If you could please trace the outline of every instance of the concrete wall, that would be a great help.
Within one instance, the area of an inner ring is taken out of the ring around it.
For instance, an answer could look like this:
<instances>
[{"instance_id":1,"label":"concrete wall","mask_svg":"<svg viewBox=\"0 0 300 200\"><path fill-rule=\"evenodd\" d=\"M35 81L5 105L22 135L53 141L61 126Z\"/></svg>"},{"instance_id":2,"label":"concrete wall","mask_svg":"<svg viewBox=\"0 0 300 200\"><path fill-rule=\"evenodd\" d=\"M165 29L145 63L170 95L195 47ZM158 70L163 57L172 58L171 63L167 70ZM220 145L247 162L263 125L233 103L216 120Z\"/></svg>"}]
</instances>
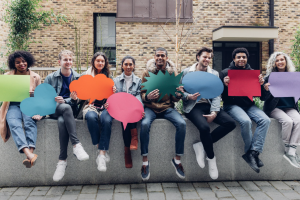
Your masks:
<instances>
[{"instance_id":1,"label":"concrete wall","mask_svg":"<svg viewBox=\"0 0 300 200\"><path fill-rule=\"evenodd\" d=\"M5 186L20 186L86 184L138 183L142 182L140 175L140 170L142 162L142 158L140 154L140 148L136 151L132 151L133 163L133 168L129 169L125 168L123 151L124 147L120 122L114 121L113 124L110 146L110 151L111 161L107 164L108 170L104 173L97 170L96 161L96 147L92 145L90 136L86 124L82 121L76 121L78 136L85 149L90 156L89 161L79 162L72 154L72 148L70 143L68 154L68 165L65 176L61 182L53 182L52 177L55 170L59 154L59 145L57 121L49 119L38 122L38 130L37 147L36 152L39 156L36 164L32 169L26 169L22 164L25 155L19 154L12 138L6 143L0 142L0 155L1 159L0 182L0 187ZM259 174L255 173L246 163L242 158L244 144L241 137L239 126L232 132L218 142L214 144L215 153L219 172L219 181L244 180L299 180L300 176L299 169L294 168L283 158L284 148L281 138L281 126L277 121L272 119L271 125L267 135L265 146L264 153L260 156L265 165ZM151 164L150 170L151 174L149 182L173 182L212 181L209 176L207 165L203 170L198 166L192 144L200 140L198 131L192 123L187 120L187 130L185 144L185 154L182 158L186 179L182 180L178 178L173 167L170 162L175 152L175 127L167 120L159 119L154 121L150 133L149 160ZM212 124L210 129L214 129L216 125Z\"/></svg>"}]
</instances>

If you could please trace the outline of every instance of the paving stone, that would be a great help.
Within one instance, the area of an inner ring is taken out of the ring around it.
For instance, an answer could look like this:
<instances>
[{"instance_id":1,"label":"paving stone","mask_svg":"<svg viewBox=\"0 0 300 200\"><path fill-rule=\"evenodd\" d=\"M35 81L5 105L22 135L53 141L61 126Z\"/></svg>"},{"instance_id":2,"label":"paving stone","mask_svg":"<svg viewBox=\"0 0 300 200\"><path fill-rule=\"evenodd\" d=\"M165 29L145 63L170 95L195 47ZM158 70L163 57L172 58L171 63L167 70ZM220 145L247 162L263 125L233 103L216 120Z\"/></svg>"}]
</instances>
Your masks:
<instances>
[{"instance_id":1,"label":"paving stone","mask_svg":"<svg viewBox=\"0 0 300 200\"><path fill-rule=\"evenodd\" d=\"M227 189L222 182L210 182L207 184L209 184L211 188L214 192L218 190L222 190L227 191Z\"/></svg>"},{"instance_id":2,"label":"paving stone","mask_svg":"<svg viewBox=\"0 0 300 200\"><path fill-rule=\"evenodd\" d=\"M209 183L193 183L194 187L196 188L200 187L198 188L209 188L211 187L207 184Z\"/></svg>"},{"instance_id":3,"label":"paving stone","mask_svg":"<svg viewBox=\"0 0 300 200\"><path fill-rule=\"evenodd\" d=\"M300 194L299 194L296 192L292 190L280 190L280 191L283 195L289 199L300 199Z\"/></svg>"},{"instance_id":4,"label":"paving stone","mask_svg":"<svg viewBox=\"0 0 300 200\"><path fill-rule=\"evenodd\" d=\"M0 196L0 200L7 200L12 196L8 195L10 196L6 195L7 196L2 195L4 196Z\"/></svg>"},{"instance_id":5,"label":"paving stone","mask_svg":"<svg viewBox=\"0 0 300 200\"><path fill-rule=\"evenodd\" d=\"M236 200L253 200L253 198L249 196L247 197L235 197ZM223 199L225 200L225 198Z\"/></svg>"},{"instance_id":6,"label":"paving stone","mask_svg":"<svg viewBox=\"0 0 300 200\"><path fill-rule=\"evenodd\" d=\"M292 187L296 192L300 193L300 186L292 186ZM1 194L0 193L0 195L1 195Z\"/></svg>"},{"instance_id":7,"label":"paving stone","mask_svg":"<svg viewBox=\"0 0 300 200\"><path fill-rule=\"evenodd\" d=\"M65 190L65 193L64 191L63 196L72 195L77 195L77 197L80 193L80 191L78 190Z\"/></svg>"},{"instance_id":8,"label":"paving stone","mask_svg":"<svg viewBox=\"0 0 300 200\"><path fill-rule=\"evenodd\" d=\"M98 186L96 185L87 185L83 187L81 191L81 194L97 194Z\"/></svg>"},{"instance_id":9,"label":"paving stone","mask_svg":"<svg viewBox=\"0 0 300 200\"><path fill-rule=\"evenodd\" d=\"M113 198L113 189L110 189L106 190L98 190L97 197L96 199L99 200L97 199L102 200L112 200Z\"/></svg>"},{"instance_id":10,"label":"paving stone","mask_svg":"<svg viewBox=\"0 0 300 200\"><path fill-rule=\"evenodd\" d=\"M300 186L300 183L297 181L284 181L284 183L290 186Z\"/></svg>"},{"instance_id":11,"label":"paving stone","mask_svg":"<svg viewBox=\"0 0 300 200\"><path fill-rule=\"evenodd\" d=\"M50 195L55 196L59 196L63 194L66 188L65 186L54 186L56 187L51 187L49 191L47 192L46 196Z\"/></svg>"},{"instance_id":12,"label":"paving stone","mask_svg":"<svg viewBox=\"0 0 300 200\"><path fill-rule=\"evenodd\" d=\"M198 193L194 191L192 192L182 192L183 198L185 200L195 200L193 199L197 200L200 200L200 198L198 194L196 194Z\"/></svg>"},{"instance_id":13,"label":"paving stone","mask_svg":"<svg viewBox=\"0 0 300 200\"><path fill-rule=\"evenodd\" d=\"M141 189L146 188L146 184L131 184L131 189Z\"/></svg>"},{"instance_id":14,"label":"paving stone","mask_svg":"<svg viewBox=\"0 0 300 200\"><path fill-rule=\"evenodd\" d=\"M178 183L178 186L181 192L191 192L195 191L195 189L192 183Z\"/></svg>"},{"instance_id":15,"label":"paving stone","mask_svg":"<svg viewBox=\"0 0 300 200\"><path fill-rule=\"evenodd\" d=\"M259 191L260 189L251 181L240 181L239 184L242 185L243 188L247 191Z\"/></svg>"},{"instance_id":16,"label":"paving stone","mask_svg":"<svg viewBox=\"0 0 300 200\"><path fill-rule=\"evenodd\" d=\"M160 183L147 183L147 191L150 192L158 192L162 191L162 187Z\"/></svg>"},{"instance_id":17,"label":"paving stone","mask_svg":"<svg viewBox=\"0 0 300 200\"><path fill-rule=\"evenodd\" d=\"M79 195L63 195L60 200L77 200L78 196Z\"/></svg>"},{"instance_id":18,"label":"paving stone","mask_svg":"<svg viewBox=\"0 0 300 200\"><path fill-rule=\"evenodd\" d=\"M202 198L202 200L218 200L218 198L214 197L210 197L212 198Z\"/></svg>"},{"instance_id":19,"label":"paving stone","mask_svg":"<svg viewBox=\"0 0 300 200\"><path fill-rule=\"evenodd\" d=\"M248 192L253 199L256 200L271 200L266 194L261 191L248 191Z\"/></svg>"},{"instance_id":20,"label":"paving stone","mask_svg":"<svg viewBox=\"0 0 300 200\"><path fill-rule=\"evenodd\" d=\"M261 190L264 192L278 192L278 190L272 186L260 186Z\"/></svg>"},{"instance_id":21,"label":"paving stone","mask_svg":"<svg viewBox=\"0 0 300 200\"><path fill-rule=\"evenodd\" d=\"M44 195L42 196L30 196L25 200L42 200L46 197Z\"/></svg>"},{"instance_id":22,"label":"paving stone","mask_svg":"<svg viewBox=\"0 0 300 200\"><path fill-rule=\"evenodd\" d=\"M162 183L163 188L177 188L178 187L177 183Z\"/></svg>"},{"instance_id":23,"label":"paving stone","mask_svg":"<svg viewBox=\"0 0 300 200\"><path fill-rule=\"evenodd\" d=\"M25 199L29 196L10 196L12 197L8 200L27 200Z\"/></svg>"},{"instance_id":24,"label":"paving stone","mask_svg":"<svg viewBox=\"0 0 300 200\"><path fill-rule=\"evenodd\" d=\"M228 191L217 191L215 192L217 197L220 198L227 198L232 197L232 194Z\"/></svg>"},{"instance_id":25,"label":"paving stone","mask_svg":"<svg viewBox=\"0 0 300 200\"><path fill-rule=\"evenodd\" d=\"M82 189L82 185L78 186L69 186L65 189L68 191L81 191Z\"/></svg>"},{"instance_id":26,"label":"paving stone","mask_svg":"<svg viewBox=\"0 0 300 200\"><path fill-rule=\"evenodd\" d=\"M288 200L284 195L283 197L283 193L282 195L279 191L272 191L270 192L264 192L270 197L271 197L272 200Z\"/></svg>"},{"instance_id":27,"label":"paving stone","mask_svg":"<svg viewBox=\"0 0 300 200\"><path fill-rule=\"evenodd\" d=\"M114 189L115 186L113 185L99 185L99 190L103 190L101 189L105 190Z\"/></svg>"},{"instance_id":28,"label":"paving stone","mask_svg":"<svg viewBox=\"0 0 300 200\"><path fill-rule=\"evenodd\" d=\"M270 182L276 189L281 190L290 190L293 189L284 183L285 182L280 181L270 181Z\"/></svg>"},{"instance_id":29,"label":"paving stone","mask_svg":"<svg viewBox=\"0 0 300 200\"><path fill-rule=\"evenodd\" d=\"M166 197L167 200L182 200L182 196L178 188L164 188L164 190Z\"/></svg>"},{"instance_id":30,"label":"paving stone","mask_svg":"<svg viewBox=\"0 0 300 200\"><path fill-rule=\"evenodd\" d=\"M152 192L148 193L149 196L149 200L165 200L165 194L161 192Z\"/></svg>"},{"instance_id":31,"label":"paving stone","mask_svg":"<svg viewBox=\"0 0 300 200\"><path fill-rule=\"evenodd\" d=\"M234 198L219 198L219 200L237 200Z\"/></svg>"},{"instance_id":32,"label":"paving stone","mask_svg":"<svg viewBox=\"0 0 300 200\"><path fill-rule=\"evenodd\" d=\"M27 196L31 193L34 188L32 187L21 187L19 188L14 192L13 196Z\"/></svg>"},{"instance_id":33,"label":"paving stone","mask_svg":"<svg viewBox=\"0 0 300 200\"><path fill-rule=\"evenodd\" d=\"M227 187L240 187L240 184L236 181L231 181L229 182L223 182L223 184Z\"/></svg>"},{"instance_id":34,"label":"paving stone","mask_svg":"<svg viewBox=\"0 0 300 200\"><path fill-rule=\"evenodd\" d=\"M115 193L114 196L114 200L130 200L130 193Z\"/></svg>"},{"instance_id":35,"label":"paving stone","mask_svg":"<svg viewBox=\"0 0 300 200\"><path fill-rule=\"evenodd\" d=\"M15 187L13 188L2 188L0 192L0 197L3 196L10 196L19 188ZM4 197L3 198L4 200Z\"/></svg>"},{"instance_id":36,"label":"paving stone","mask_svg":"<svg viewBox=\"0 0 300 200\"><path fill-rule=\"evenodd\" d=\"M252 181L258 186L273 186L267 181Z\"/></svg>"},{"instance_id":37,"label":"paving stone","mask_svg":"<svg viewBox=\"0 0 300 200\"><path fill-rule=\"evenodd\" d=\"M129 193L130 191L130 185L128 184L121 184L119 185L115 185L115 193Z\"/></svg>"},{"instance_id":38,"label":"paving stone","mask_svg":"<svg viewBox=\"0 0 300 200\"><path fill-rule=\"evenodd\" d=\"M34 189L30 194L30 196L45 196L49 190L51 188L49 187L35 187Z\"/></svg>"},{"instance_id":39,"label":"paving stone","mask_svg":"<svg viewBox=\"0 0 300 200\"><path fill-rule=\"evenodd\" d=\"M93 199L94 200L96 198L96 194L81 194L78 196L78 200L82 200L85 199L83 200Z\"/></svg>"},{"instance_id":40,"label":"paving stone","mask_svg":"<svg viewBox=\"0 0 300 200\"><path fill-rule=\"evenodd\" d=\"M147 188L137 188L135 189L131 189L132 200L148 200L148 195L146 189Z\"/></svg>"},{"instance_id":41,"label":"paving stone","mask_svg":"<svg viewBox=\"0 0 300 200\"><path fill-rule=\"evenodd\" d=\"M44 200L60 200L61 198L61 196L46 196L45 195Z\"/></svg>"},{"instance_id":42,"label":"paving stone","mask_svg":"<svg viewBox=\"0 0 300 200\"><path fill-rule=\"evenodd\" d=\"M250 197L248 193L241 187L228 187L228 189L235 198L240 197Z\"/></svg>"},{"instance_id":43,"label":"paving stone","mask_svg":"<svg viewBox=\"0 0 300 200\"><path fill-rule=\"evenodd\" d=\"M209 198L214 198L216 197L215 193L210 189L212 188L196 188L197 192L202 199Z\"/></svg>"}]
</instances>

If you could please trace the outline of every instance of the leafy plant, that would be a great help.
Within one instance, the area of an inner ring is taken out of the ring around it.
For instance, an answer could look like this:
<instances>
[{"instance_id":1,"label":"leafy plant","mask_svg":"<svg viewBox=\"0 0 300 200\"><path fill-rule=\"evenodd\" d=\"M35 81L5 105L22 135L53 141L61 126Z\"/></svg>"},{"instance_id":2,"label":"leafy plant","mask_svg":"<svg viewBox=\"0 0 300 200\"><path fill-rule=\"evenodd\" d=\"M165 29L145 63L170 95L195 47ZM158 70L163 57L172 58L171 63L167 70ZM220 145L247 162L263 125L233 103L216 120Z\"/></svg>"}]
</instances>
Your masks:
<instances>
[{"instance_id":1,"label":"leafy plant","mask_svg":"<svg viewBox=\"0 0 300 200\"><path fill-rule=\"evenodd\" d=\"M265 101L261 101L259 97L255 97L254 100L255 105L260 109L263 110L264 102Z\"/></svg>"},{"instance_id":2,"label":"leafy plant","mask_svg":"<svg viewBox=\"0 0 300 200\"><path fill-rule=\"evenodd\" d=\"M296 39L292 40L293 44L292 47L292 51L291 55L293 59L294 64L296 68L296 71L300 71L300 27L299 27L294 36L296 37L294 38Z\"/></svg>"},{"instance_id":3,"label":"leafy plant","mask_svg":"<svg viewBox=\"0 0 300 200\"><path fill-rule=\"evenodd\" d=\"M9 28L9 32L7 41L8 53L18 50L28 50L29 45L34 41L30 35L34 30L41 29L45 28L45 26L50 26L56 21L61 24L67 21L65 15L57 14L54 13L53 10L49 11L37 11L42 7L38 4L43 0L7 0L6 4L6 8L4 17L4 21L8 24Z\"/></svg>"},{"instance_id":4,"label":"leafy plant","mask_svg":"<svg viewBox=\"0 0 300 200\"><path fill-rule=\"evenodd\" d=\"M183 107L183 103L182 99L177 102L175 102L175 108L180 114L184 114Z\"/></svg>"}]
</instances>

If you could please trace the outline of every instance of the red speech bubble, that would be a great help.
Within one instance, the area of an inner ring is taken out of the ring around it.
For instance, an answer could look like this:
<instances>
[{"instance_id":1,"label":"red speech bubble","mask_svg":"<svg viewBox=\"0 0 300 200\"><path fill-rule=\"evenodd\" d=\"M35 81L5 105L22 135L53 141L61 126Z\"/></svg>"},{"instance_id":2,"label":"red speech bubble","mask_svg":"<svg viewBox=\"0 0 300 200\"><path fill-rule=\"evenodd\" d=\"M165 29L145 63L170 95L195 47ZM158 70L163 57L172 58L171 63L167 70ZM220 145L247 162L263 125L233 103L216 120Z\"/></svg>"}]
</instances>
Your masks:
<instances>
[{"instance_id":1,"label":"red speech bubble","mask_svg":"<svg viewBox=\"0 0 300 200\"><path fill-rule=\"evenodd\" d=\"M125 130L128 123L133 123L137 122L142 119L142 115L144 111L144 109L142 103L134 96L130 94L122 92L120 92L112 95L106 100L109 105L107 109L108 113L115 119L121 122L123 122L124 127L124 131Z\"/></svg>"},{"instance_id":2,"label":"red speech bubble","mask_svg":"<svg viewBox=\"0 0 300 200\"><path fill-rule=\"evenodd\" d=\"M228 96L247 96L252 102L254 96L258 97L261 96L261 86L259 82L258 76L260 75L260 71L258 70L228 70L228 75L230 78L230 82L228 86Z\"/></svg>"},{"instance_id":3,"label":"red speech bubble","mask_svg":"<svg viewBox=\"0 0 300 200\"><path fill-rule=\"evenodd\" d=\"M107 98L113 94L113 90L114 82L111 78L107 78L104 74L99 74L94 77L90 75L84 75L82 76L77 80L72 81L69 88L70 88L70 92L76 91L75 92L77 93L77 97L82 100L86 100L90 99L89 103L92 103L95 99L100 100L106 99Z\"/></svg>"}]
</instances>

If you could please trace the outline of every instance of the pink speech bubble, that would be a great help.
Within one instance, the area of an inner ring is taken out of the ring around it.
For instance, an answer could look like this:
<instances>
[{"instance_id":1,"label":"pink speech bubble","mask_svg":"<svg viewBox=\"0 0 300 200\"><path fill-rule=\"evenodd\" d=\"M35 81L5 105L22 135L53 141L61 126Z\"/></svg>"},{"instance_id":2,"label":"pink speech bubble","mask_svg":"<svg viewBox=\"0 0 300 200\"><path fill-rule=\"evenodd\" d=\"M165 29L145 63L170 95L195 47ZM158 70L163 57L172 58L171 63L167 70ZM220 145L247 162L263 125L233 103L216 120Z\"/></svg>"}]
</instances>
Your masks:
<instances>
[{"instance_id":1,"label":"pink speech bubble","mask_svg":"<svg viewBox=\"0 0 300 200\"><path fill-rule=\"evenodd\" d=\"M122 92L118 93L116 93L110 96L107 100L107 102L109 105L107 110L110 115L115 119L121 122L123 122L124 127L124 131L125 130L128 123L133 123L137 122L142 119L142 114L144 110L142 103L134 96L130 94Z\"/></svg>"}]
</instances>

